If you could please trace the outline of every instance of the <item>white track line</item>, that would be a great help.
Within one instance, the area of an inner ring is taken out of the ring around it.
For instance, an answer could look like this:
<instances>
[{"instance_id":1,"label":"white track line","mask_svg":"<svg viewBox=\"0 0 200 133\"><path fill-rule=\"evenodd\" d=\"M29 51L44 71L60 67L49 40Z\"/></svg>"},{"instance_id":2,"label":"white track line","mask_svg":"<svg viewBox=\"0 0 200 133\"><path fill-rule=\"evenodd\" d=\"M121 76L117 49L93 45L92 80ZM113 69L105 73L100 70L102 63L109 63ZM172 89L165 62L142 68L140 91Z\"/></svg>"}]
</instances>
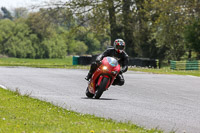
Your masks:
<instances>
[{"instance_id":1,"label":"white track line","mask_svg":"<svg viewBox=\"0 0 200 133\"><path fill-rule=\"evenodd\" d=\"M0 84L0 88L7 89L5 86L1 85Z\"/></svg>"}]
</instances>

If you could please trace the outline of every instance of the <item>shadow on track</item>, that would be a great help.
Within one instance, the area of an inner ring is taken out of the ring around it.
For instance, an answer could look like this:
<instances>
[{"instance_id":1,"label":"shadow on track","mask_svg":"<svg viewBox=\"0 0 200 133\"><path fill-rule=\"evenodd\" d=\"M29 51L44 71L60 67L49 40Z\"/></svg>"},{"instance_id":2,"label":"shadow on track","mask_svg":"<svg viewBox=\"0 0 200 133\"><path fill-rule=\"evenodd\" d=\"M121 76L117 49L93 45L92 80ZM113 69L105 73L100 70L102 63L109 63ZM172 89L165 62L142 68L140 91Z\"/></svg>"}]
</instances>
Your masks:
<instances>
[{"instance_id":1,"label":"shadow on track","mask_svg":"<svg viewBox=\"0 0 200 133\"><path fill-rule=\"evenodd\" d=\"M82 97L81 99L85 99L94 100L117 100L119 99L106 98L95 99L95 98Z\"/></svg>"}]
</instances>

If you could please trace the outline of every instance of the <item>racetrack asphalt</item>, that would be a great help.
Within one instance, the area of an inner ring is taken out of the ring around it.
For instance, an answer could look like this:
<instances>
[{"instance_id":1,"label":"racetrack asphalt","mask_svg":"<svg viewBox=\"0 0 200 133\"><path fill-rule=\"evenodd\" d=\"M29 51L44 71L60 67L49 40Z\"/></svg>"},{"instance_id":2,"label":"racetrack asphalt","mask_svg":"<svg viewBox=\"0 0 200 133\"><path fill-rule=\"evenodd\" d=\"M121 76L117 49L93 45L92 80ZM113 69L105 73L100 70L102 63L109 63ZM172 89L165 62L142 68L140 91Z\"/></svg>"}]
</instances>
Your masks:
<instances>
[{"instance_id":1,"label":"racetrack asphalt","mask_svg":"<svg viewBox=\"0 0 200 133\"><path fill-rule=\"evenodd\" d=\"M93 114L97 116L108 118L123 122L131 121L132 123L149 128L156 128L164 130L165 132L176 131L176 133L200 133L200 77L188 76L154 74L130 71L124 74L125 80L125 86L111 86L108 91L104 92L100 100L88 99L85 95L85 91L88 83L84 78L88 71L86 70L61 69L43 68L13 67L0 67L0 85L4 86L12 90L19 89L22 94L30 94L32 97L47 101L59 106L78 112L86 114Z\"/></svg>"}]
</instances>

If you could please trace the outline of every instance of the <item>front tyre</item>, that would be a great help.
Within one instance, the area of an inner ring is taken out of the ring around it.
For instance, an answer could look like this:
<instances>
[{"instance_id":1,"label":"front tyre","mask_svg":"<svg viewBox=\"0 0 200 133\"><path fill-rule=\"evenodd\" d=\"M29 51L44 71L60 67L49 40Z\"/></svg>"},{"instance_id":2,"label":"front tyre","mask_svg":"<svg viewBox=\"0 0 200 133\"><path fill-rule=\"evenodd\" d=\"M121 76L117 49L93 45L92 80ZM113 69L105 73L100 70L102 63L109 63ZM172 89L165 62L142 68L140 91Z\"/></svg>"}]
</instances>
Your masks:
<instances>
[{"instance_id":1,"label":"front tyre","mask_svg":"<svg viewBox=\"0 0 200 133\"><path fill-rule=\"evenodd\" d=\"M94 97L95 99L99 99L103 93L106 89L106 86L109 80L109 78L106 78L104 77L101 82L100 85L96 91Z\"/></svg>"}]
</instances>

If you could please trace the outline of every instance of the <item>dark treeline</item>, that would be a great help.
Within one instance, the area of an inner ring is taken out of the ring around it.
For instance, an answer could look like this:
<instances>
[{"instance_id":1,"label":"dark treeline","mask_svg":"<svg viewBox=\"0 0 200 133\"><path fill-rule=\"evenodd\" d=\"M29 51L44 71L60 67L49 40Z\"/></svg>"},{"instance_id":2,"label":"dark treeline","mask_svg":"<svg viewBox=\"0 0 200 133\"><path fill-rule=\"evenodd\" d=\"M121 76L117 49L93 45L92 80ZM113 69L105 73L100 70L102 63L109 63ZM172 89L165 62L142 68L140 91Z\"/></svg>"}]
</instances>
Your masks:
<instances>
[{"instance_id":1,"label":"dark treeline","mask_svg":"<svg viewBox=\"0 0 200 133\"><path fill-rule=\"evenodd\" d=\"M200 22L199 18L200 10L200 2L196 0L70 0L65 3L56 4L48 8L42 8L36 12L29 12L24 8L16 8L12 14L5 8L2 6L0 14L0 54L22 58L60 58L69 55L97 54L103 51L107 47L113 44L113 41L117 38L121 38L125 40L126 44L126 50L129 55L133 57L153 58L163 60L200 59Z\"/></svg>"}]
</instances>

